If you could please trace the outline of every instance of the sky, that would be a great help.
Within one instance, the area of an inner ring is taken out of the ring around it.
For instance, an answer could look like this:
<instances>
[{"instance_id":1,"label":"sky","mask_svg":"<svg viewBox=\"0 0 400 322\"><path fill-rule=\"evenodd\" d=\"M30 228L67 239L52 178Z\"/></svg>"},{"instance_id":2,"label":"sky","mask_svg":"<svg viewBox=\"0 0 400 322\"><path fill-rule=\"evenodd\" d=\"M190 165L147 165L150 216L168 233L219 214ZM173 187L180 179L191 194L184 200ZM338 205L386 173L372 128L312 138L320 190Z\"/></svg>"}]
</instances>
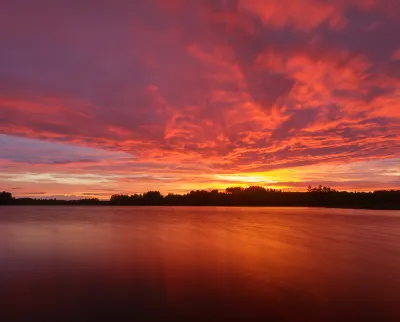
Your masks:
<instances>
[{"instance_id":1,"label":"sky","mask_svg":"<svg viewBox=\"0 0 400 322\"><path fill-rule=\"evenodd\" d=\"M150 190L181 193L196 189L222 189L227 187L256 185L287 190L305 190L308 185L328 185L336 189L365 191L400 188L400 4L398 0L148 0L144 1L54 0L3 0L0 4L0 189L12 192L15 196L71 198L97 197L103 200L116 193L138 193Z\"/></svg>"}]
</instances>

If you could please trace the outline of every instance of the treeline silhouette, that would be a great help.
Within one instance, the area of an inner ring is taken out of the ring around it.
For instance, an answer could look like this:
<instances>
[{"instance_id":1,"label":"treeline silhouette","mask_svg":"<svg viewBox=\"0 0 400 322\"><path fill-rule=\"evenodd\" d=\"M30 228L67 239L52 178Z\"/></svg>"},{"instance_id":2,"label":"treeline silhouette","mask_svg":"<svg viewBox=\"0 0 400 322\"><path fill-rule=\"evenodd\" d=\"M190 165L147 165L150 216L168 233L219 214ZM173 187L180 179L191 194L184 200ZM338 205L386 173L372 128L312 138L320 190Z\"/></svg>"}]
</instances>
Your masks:
<instances>
[{"instance_id":1,"label":"treeline silhouette","mask_svg":"<svg viewBox=\"0 0 400 322\"><path fill-rule=\"evenodd\" d=\"M73 200L49 199L24 198L14 198L11 193L3 191L4 192L0 192L0 205L106 205L110 203L107 201L101 201L96 198L90 198Z\"/></svg>"},{"instance_id":2,"label":"treeline silhouette","mask_svg":"<svg viewBox=\"0 0 400 322\"><path fill-rule=\"evenodd\" d=\"M247 188L235 187L226 188L223 192L216 190L207 191L203 190L192 191L186 194L169 194L164 196L158 191L150 191L142 194L124 195L119 194L112 195L109 201L102 201L96 198L75 200L37 199L29 198L15 198L8 192L4 192L0 193L0 205L100 205L123 206L275 206L298 207L325 207L348 208L383 209L400 209L400 190L379 191L369 192L355 192L339 191L326 187L308 187L307 192L286 192L274 189L268 189L258 186L251 186Z\"/></svg>"}]
</instances>

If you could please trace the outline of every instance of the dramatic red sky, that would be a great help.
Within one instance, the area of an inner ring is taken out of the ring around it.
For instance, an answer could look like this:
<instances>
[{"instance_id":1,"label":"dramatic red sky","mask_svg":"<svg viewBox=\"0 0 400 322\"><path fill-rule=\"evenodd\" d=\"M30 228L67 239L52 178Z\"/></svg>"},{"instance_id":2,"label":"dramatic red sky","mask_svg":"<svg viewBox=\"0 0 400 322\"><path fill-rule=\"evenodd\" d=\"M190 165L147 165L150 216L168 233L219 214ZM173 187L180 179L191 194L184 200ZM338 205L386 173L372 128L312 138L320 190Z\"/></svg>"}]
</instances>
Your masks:
<instances>
[{"instance_id":1,"label":"dramatic red sky","mask_svg":"<svg viewBox=\"0 0 400 322\"><path fill-rule=\"evenodd\" d=\"M221 188L229 186L254 184L293 190L303 190L310 184L325 184L338 189L363 190L400 188L400 0L149 0L143 1L53 0L3 0L0 4L0 190L10 191L17 196L62 196L69 198L84 196L107 198L114 193L132 193L156 189L162 192L183 192L196 188Z\"/></svg>"}]
</instances>

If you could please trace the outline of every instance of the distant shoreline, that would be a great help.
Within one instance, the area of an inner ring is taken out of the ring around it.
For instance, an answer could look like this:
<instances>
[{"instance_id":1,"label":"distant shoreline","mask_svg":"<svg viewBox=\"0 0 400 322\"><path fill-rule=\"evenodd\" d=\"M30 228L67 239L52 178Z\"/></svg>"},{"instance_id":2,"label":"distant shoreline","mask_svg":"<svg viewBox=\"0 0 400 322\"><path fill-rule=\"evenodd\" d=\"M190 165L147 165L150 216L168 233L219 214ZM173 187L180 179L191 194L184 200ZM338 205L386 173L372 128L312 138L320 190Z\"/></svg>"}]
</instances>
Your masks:
<instances>
[{"instance_id":1,"label":"distant shoreline","mask_svg":"<svg viewBox=\"0 0 400 322\"><path fill-rule=\"evenodd\" d=\"M299 208L322 209L331 209L354 210L369 210L392 211L400 211L400 207L396 208L383 208L351 207L329 206L269 206L237 205L122 205L100 204L94 204L90 205L86 204L12 204L4 205L0 204L0 208L17 207L70 207L86 207L90 208L99 207L123 208L132 207L136 208L145 207L151 207L168 208L177 207L200 208L222 207L227 208Z\"/></svg>"},{"instance_id":2,"label":"distant shoreline","mask_svg":"<svg viewBox=\"0 0 400 322\"><path fill-rule=\"evenodd\" d=\"M202 190L192 191L186 194L169 194L165 196L158 191L149 191L143 194L123 195L112 195L109 200L101 200L94 198L71 200L20 198L14 198L10 192L0 192L0 205L21 206L31 206L35 205L42 206L184 206L205 207L209 206L230 207L298 207L321 208L356 209L385 210L400 210L400 190L394 190L367 192L355 192L339 191L326 187L309 187L306 192L287 192L255 186L245 188L237 187L227 188L223 192L216 190L208 191Z\"/></svg>"}]
</instances>

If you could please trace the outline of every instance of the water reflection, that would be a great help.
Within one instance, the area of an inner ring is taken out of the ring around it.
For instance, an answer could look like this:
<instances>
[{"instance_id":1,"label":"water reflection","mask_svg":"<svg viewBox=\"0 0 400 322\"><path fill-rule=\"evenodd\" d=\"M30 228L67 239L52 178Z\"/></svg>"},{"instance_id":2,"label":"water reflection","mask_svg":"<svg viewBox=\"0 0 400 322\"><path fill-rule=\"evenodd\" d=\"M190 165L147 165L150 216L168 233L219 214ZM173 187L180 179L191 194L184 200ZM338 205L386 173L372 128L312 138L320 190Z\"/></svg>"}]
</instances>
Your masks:
<instances>
[{"instance_id":1,"label":"water reflection","mask_svg":"<svg viewBox=\"0 0 400 322\"><path fill-rule=\"evenodd\" d=\"M362 319L385 321L400 319L400 213L346 210L263 208L188 208L30 207L0 208L0 280L1 310L8 320L91 320L102 319L117 320L129 318L142 321L184 318L191 321L218 320L330 321Z\"/></svg>"}]
</instances>

